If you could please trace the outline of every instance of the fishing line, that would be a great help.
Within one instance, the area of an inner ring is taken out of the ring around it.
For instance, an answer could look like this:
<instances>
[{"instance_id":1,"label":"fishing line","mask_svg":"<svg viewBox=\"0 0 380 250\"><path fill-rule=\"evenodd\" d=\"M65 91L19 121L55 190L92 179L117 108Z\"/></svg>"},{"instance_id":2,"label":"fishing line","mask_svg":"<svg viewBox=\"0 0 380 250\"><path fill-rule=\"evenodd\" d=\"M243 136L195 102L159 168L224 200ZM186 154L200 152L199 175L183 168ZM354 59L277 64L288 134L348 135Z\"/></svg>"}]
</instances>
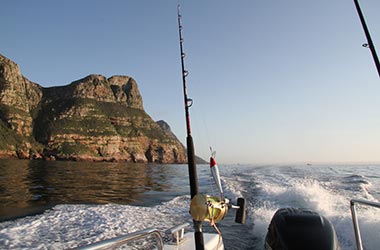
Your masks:
<instances>
[{"instance_id":1,"label":"fishing line","mask_svg":"<svg viewBox=\"0 0 380 250\"><path fill-rule=\"evenodd\" d=\"M210 141L209 135L209 131L207 127L205 122L204 117L199 115L202 111L199 112L198 113L196 109L194 113L195 121L195 128L197 136L197 140L199 141L199 145L201 150L201 152L207 152L208 145Z\"/></svg>"},{"instance_id":2,"label":"fishing line","mask_svg":"<svg viewBox=\"0 0 380 250\"><path fill-rule=\"evenodd\" d=\"M222 240L222 234L218 227L217 227L215 222L214 219L214 212L213 205L210 205L211 209L208 209L209 217L211 218L210 220L210 224L215 230L218 234L219 235L218 242L216 249L217 250L220 248L221 238Z\"/></svg>"},{"instance_id":3,"label":"fishing line","mask_svg":"<svg viewBox=\"0 0 380 250\"><path fill-rule=\"evenodd\" d=\"M205 152L209 151L210 152L210 156L215 158L216 152L212 150L211 144L212 145L214 144L210 141L212 141L210 138L210 131L207 125L207 124L206 120L202 114L202 112L194 112L195 120L197 121L195 124L195 129L199 143L201 150L202 148L201 152ZM209 180L208 184L210 192L213 196L215 196L219 195L218 189L214 181L211 172L208 180ZM202 130L199 130L201 126ZM204 159L207 160L209 159Z\"/></svg>"},{"instance_id":4,"label":"fishing line","mask_svg":"<svg viewBox=\"0 0 380 250\"><path fill-rule=\"evenodd\" d=\"M202 113L200 112L194 112L193 122L194 120L193 127L194 128L197 136L197 140L196 144L200 146L196 148L202 148L201 152L207 152L207 150L210 150L210 156L215 157L216 153L216 152L211 149L213 148L209 145L213 143L207 143L204 141L211 142L209 129L208 128L206 120L205 120L203 115L198 115ZM208 184L210 192L213 196L217 196L218 194L218 190L216 185L211 174L211 172L209 175ZM200 128L203 127L202 131ZM205 159L206 161L209 159Z\"/></svg>"}]
</instances>

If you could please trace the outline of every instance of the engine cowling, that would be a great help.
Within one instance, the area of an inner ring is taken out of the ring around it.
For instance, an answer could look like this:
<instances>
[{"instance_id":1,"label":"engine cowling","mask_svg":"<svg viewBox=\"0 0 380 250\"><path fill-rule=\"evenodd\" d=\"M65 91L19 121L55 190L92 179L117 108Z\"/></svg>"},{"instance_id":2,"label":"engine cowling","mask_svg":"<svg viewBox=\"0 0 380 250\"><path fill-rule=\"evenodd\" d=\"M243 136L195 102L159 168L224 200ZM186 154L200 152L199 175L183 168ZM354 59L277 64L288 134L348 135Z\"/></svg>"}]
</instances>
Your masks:
<instances>
[{"instance_id":1,"label":"engine cowling","mask_svg":"<svg viewBox=\"0 0 380 250\"><path fill-rule=\"evenodd\" d=\"M265 249L270 250L339 250L339 245L334 228L330 221L324 217L313 211L305 209L293 208L280 208L274 215L269 226L265 241Z\"/></svg>"}]
</instances>

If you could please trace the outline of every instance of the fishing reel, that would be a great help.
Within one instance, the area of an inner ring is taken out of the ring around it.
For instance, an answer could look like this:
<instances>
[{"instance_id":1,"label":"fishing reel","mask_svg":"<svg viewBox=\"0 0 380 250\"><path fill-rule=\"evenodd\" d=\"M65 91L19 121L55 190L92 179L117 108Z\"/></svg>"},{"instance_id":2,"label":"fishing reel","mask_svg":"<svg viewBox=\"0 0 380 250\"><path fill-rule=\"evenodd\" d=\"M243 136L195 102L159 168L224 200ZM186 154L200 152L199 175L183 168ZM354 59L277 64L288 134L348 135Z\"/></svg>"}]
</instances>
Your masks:
<instances>
[{"instance_id":1,"label":"fishing reel","mask_svg":"<svg viewBox=\"0 0 380 250\"><path fill-rule=\"evenodd\" d=\"M237 198L237 205L231 204L229 200L225 198L221 199L220 197L201 194L197 194L192 198L190 206L190 213L193 219L197 221L204 221L209 222L212 224L219 221L223 220L227 214L229 209L236 209L236 213L235 220L236 223L244 224L246 217L246 202L244 198Z\"/></svg>"},{"instance_id":2,"label":"fishing reel","mask_svg":"<svg viewBox=\"0 0 380 250\"><path fill-rule=\"evenodd\" d=\"M211 196L202 194L197 194L192 198L190 206L190 213L193 219L197 221L205 221L209 222L213 224L224 219L229 209L237 209L236 213L235 222L237 223L244 224L246 216L246 202L244 198L237 198L237 206L230 203L229 199L224 198L218 167L215 160L215 152L212 152L210 159L210 170L220 195L219 197L215 196Z\"/></svg>"}]
</instances>

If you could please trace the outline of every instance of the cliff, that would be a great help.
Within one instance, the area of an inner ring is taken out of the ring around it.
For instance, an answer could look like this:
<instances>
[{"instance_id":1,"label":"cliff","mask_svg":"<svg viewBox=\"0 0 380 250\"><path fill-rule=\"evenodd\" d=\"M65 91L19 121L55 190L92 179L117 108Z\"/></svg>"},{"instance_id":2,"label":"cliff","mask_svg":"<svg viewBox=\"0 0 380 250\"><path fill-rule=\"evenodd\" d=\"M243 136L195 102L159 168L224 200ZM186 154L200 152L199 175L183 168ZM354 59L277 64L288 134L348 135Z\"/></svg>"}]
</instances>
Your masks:
<instances>
[{"instance_id":1,"label":"cliff","mask_svg":"<svg viewBox=\"0 0 380 250\"><path fill-rule=\"evenodd\" d=\"M127 76L114 76L107 78L101 75L90 75L65 86L46 88L30 81L22 75L17 64L0 54L0 158L11 157L30 159L90 160L95 161L117 161L171 163L182 163L186 161L186 153L184 147L170 130L169 125L161 121L156 124L144 110L142 98L135 80Z\"/></svg>"}]
</instances>

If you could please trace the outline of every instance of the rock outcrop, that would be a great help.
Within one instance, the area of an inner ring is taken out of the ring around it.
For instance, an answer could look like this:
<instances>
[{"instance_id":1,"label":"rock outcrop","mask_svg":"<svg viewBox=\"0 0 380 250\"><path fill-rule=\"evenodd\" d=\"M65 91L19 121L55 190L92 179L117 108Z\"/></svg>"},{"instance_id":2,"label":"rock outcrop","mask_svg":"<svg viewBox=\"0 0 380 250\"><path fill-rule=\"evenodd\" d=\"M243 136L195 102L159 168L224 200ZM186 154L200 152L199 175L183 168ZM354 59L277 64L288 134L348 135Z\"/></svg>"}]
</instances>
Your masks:
<instances>
[{"instance_id":1,"label":"rock outcrop","mask_svg":"<svg viewBox=\"0 0 380 250\"><path fill-rule=\"evenodd\" d=\"M101 75L90 75L65 86L45 88L26 79L21 73L18 65L0 54L0 157L36 158L72 160L114 161L173 163L182 163L186 161L186 153L184 147L170 130L169 125L162 121L155 123L143 108L143 102L136 82L133 78L126 76L114 76L107 78Z\"/></svg>"}]
</instances>

